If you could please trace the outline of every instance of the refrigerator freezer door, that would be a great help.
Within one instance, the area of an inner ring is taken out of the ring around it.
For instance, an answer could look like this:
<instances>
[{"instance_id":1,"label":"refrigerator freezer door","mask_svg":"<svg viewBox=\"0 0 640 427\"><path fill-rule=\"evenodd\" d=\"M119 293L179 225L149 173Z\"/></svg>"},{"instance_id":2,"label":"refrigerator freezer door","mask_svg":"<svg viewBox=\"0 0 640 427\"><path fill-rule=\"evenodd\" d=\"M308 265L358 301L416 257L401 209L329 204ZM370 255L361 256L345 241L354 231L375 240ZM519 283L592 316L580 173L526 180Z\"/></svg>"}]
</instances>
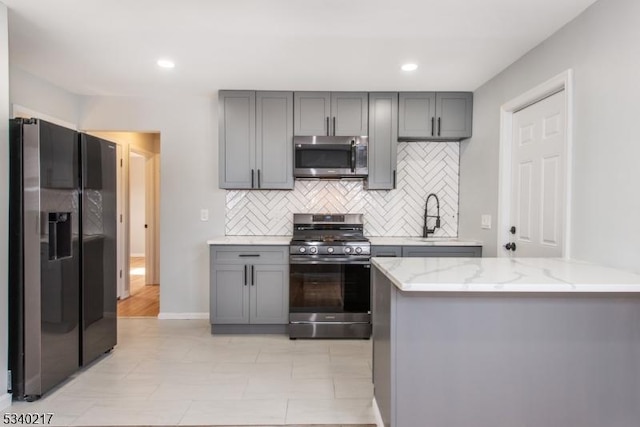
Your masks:
<instances>
[{"instance_id":1,"label":"refrigerator freezer door","mask_svg":"<svg viewBox=\"0 0 640 427\"><path fill-rule=\"evenodd\" d=\"M116 153L115 144L89 135L81 134L82 180L82 246L81 253L82 295L82 347L81 364L86 365L115 346L117 338L117 315L116 222L117 218L116 193Z\"/></svg>"}]
</instances>

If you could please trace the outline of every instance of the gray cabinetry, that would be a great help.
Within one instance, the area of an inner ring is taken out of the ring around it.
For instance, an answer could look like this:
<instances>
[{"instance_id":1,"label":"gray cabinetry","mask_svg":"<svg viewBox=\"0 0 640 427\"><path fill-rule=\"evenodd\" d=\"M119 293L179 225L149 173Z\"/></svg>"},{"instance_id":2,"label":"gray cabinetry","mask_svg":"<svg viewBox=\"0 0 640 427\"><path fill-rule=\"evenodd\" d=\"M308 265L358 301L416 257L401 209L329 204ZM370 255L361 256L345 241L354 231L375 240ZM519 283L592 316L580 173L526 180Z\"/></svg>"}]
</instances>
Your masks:
<instances>
[{"instance_id":1,"label":"gray cabinetry","mask_svg":"<svg viewBox=\"0 0 640 427\"><path fill-rule=\"evenodd\" d=\"M293 189L292 150L293 124L293 92L219 91L219 187L229 189Z\"/></svg>"},{"instance_id":2,"label":"gray cabinetry","mask_svg":"<svg viewBox=\"0 0 640 427\"><path fill-rule=\"evenodd\" d=\"M255 91L219 91L219 188L250 189L253 185L252 174L255 170Z\"/></svg>"},{"instance_id":3,"label":"gray cabinetry","mask_svg":"<svg viewBox=\"0 0 640 427\"><path fill-rule=\"evenodd\" d=\"M294 134L298 136L319 136L323 135L346 136L363 136L368 134L368 94L364 92L295 92L294 97Z\"/></svg>"},{"instance_id":4,"label":"gray cabinetry","mask_svg":"<svg viewBox=\"0 0 640 427\"><path fill-rule=\"evenodd\" d=\"M371 257L402 257L402 246L379 246L371 246Z\"/></svg>"},{"instance_id":5,"label":"gray cabinetry","mask_svg":"<svg viewBox=\"0 0 640 427\"><path fill-rule=\"evenodd\" d=\"M435 92L412 92L408 93L399 93L399 107L398 136L402 139L429 139L434 136L436 100Z\"/></svg>"},{"instance_id":6,"label":"gray cabinetry","mask_svg":"<svg viewBox=\"0 0 640 427\"><path fill-rule=\"evenodd\" d=\"M409 92L399 94L399 122L398 127L399 139L404 140L458 140L471 137L472 131L472 114L473 94L469 92Z\"/></svg>"},{"instance_id":7,"label":"gray cabinetry","mask_svg":"<svg viewBox=\"0 0 640 427\"><path fill-rule=\"evenodd\" d=\"M369 93L369 100L369 159L369 173L366 183L367 189L374 190L396 189L396 178L398 127L398 93Z\"/></svg>"},{"instance_id":8,"label":"gray cabinetry","mask_svg":"<svg viewBox=\"0 0 640 427\"><path fill-rule=\"evenodd\" d=\"M285 332L288 319L289 277L288 254L288 246L238 246L212 245L210 251L211 272L210 277L210 319L213 333L226 333Z\"/></svg>"},{"instance_id":9,"label":"gray cabinetry","mask_svg":"<svg viewBox=\"0 0 640 427\"><path fill-rule=\"evenodd\" d=\"M482 246L402 246L402 256L405 257L482 257Z\"/></svg>"}]
</instances>

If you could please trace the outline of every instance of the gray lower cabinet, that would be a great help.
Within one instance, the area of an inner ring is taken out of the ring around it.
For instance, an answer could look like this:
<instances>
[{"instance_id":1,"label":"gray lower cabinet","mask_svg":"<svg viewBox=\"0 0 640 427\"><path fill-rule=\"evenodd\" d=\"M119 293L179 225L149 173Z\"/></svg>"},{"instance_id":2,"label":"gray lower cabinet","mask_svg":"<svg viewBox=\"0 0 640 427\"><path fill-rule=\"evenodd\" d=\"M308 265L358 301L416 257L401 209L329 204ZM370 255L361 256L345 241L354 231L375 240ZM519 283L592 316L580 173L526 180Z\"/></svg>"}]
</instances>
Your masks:
<instances>
[{"instance_id":1,"label":"gray lower cabinet","mask_svg":"<svg viewBox=\"0 0 640 427\"><path fill-rule=\"evenodd\" d=\"M219 187L226 189L293 189L293 160L292 156L293 118L293 92L253 91L219 91Z\"/></svg>"},{"instance_id":2,"label":"gray lower cabinet","mask_svg":"<svg viewBox=\"0 0 640 427\"><path fill-rule=\"evenodd\" d=\"M458 140L471 137L472 133L472 122L473 94L469 92L408 92L399 94L399 109L398 136L400 140Z\"/></svg>"},{"instance_id":3,"label":"gray lower cabinet","mask_svg":"<svg viewBox=\"0 0 640 427\"><path fill-rule=\"evenodd\" d=\"M397 180L397 151L398 129L398 93L369 93L369 147L368 154L369 174L365 183L368 190L388 190L396 188Z\"/></svg>"},{"instance_id":4,"label":"gray lower cabinet","mask_svg":"<svg viewBox=\"0 0 640 427\"><path fill-rule=\"evenodd\" d=\"M402 257L402 246L392 246L382 245L380 246L376 245L371 247L371 257Z\"/></svg>"},{"instance_id":5,"label":"gray lower cabinet","mask_svg":"<svg viewBox=\"0 0 640 427\"><path fill-rule=\"evenodd\" d=\"M210 322L212 326L212 333L228 333L285 332L288 321L289 283L288 246L240 246L212 245L210 251Z\"/></svg>"},{"instance_id":6,"label":"gray lower cabinet","mask_svg":"<svg viewBox=\"0 0 640 427\"><path fill-rule=\"evenodd\" d=\"M402 246L402 257L482 257L482 246Z\"/></svg>"},{"instance_id":7,"label":"gray lower cabinet","mask_svg":"<svg viewBox=\"0 0 640 427\"><path fill-rule=\"evenodd\" d=\"M299 136L320 136L324 135L343 136L363 136L368 135L368 93L364 92L294 92L294 135Z\"/></svg>"}]
</instances>

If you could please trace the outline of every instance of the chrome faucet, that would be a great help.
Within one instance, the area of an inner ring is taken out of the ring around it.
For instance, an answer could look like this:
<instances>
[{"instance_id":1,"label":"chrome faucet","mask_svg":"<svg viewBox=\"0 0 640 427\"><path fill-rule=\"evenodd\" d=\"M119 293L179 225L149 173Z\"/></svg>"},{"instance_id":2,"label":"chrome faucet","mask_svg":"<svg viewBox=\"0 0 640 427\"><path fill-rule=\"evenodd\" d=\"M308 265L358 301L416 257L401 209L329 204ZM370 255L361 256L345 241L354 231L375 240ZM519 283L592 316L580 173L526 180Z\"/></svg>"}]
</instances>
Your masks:
<instances>
[{"instance_id":1,"label":"chrome faucet","mask_svg":"<svg viewBox=\"0 0 640 427\"><path fill-rule=\"evenodd\" d=\"M433 234L437 228L440 228L440 211L439 200L436 194L431 193L426 197L424 216L423 233L422 237L426 238L429 234ZM429 200L432 196L436 199L437 207L437 216L428 215L428 210ZM432 228L427 227L427 218L436 218L435 226Z\"/></svg>"}]
</instances>

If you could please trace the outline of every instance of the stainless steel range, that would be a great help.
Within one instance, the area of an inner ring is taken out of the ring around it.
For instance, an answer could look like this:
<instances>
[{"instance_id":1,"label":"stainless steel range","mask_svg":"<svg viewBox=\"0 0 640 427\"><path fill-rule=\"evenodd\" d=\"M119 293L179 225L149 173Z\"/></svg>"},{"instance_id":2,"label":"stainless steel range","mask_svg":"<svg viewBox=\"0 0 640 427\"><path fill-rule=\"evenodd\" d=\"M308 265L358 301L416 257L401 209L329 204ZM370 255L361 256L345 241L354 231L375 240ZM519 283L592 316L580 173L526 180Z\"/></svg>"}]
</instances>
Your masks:
<instances>
[{"instance_id":1,"label":"stainless steel range","mask_svg":"<svg viewBox=\"0 0 640 427\"><path fill-rule=\"evenodd\" d=\"M363 214L294 214L294 225L293 238L290 245L290 338L369 338L371 334L370 289L370 242L363 235Z\"/></svg>"}]
</instances>

